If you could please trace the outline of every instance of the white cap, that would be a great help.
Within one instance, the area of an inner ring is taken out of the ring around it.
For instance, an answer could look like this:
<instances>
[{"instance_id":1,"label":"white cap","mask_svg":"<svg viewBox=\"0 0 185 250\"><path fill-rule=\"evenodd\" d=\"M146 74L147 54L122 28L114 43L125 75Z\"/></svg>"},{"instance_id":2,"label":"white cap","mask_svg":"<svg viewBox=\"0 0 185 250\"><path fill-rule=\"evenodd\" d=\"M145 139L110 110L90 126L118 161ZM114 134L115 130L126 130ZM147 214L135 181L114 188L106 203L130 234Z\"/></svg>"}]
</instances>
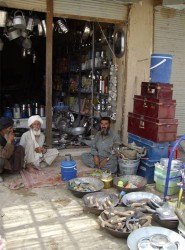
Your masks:
<instances>
[{"instance_id":1,"label":"white cap","mask_svg":"<svg viewBox=\"0 0 185 250\"><path fill-rule=\"evenodd\" d=\"M30 127L35 121L39 121L42 125L43 123L43 121L39 115L35 115L30 117L29 116L28 123L28 127Z\"/></svg>"}]
</instances>

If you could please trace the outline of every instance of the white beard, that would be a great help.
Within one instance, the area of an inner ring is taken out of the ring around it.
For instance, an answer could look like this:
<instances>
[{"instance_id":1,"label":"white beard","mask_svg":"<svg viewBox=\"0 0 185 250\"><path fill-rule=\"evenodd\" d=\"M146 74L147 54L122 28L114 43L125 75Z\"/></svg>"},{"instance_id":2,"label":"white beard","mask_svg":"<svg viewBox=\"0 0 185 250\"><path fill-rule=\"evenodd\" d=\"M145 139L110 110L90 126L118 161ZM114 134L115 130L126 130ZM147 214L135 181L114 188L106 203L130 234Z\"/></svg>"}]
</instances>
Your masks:
<instances>
[{"instance_id":1,"label":"white beard","mask_svg":"<svg viewBox=\"0 0 185 250\"><path fill-rule=\"evenodd\" d=\"M32 129L33 135L36 136L40 136L41 132L40 128L39 130L36 130Z\"/></svg>"}]
</instances>

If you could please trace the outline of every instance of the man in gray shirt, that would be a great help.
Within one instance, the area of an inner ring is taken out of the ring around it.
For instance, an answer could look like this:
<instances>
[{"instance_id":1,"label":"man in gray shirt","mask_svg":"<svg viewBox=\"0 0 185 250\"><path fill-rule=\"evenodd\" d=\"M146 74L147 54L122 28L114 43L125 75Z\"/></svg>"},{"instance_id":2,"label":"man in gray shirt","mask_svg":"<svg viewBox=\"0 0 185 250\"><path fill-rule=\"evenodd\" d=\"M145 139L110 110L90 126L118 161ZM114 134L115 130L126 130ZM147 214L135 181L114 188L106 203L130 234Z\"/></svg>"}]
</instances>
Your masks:
<instances>
[{"instance_id":1,"label":"man in gray shirt","mask_svg":"<svg viewBox=\"0 0 185 250\"><path fill-rule=\"evenodd\" d=\"M100 123L100 130L96 135L91 145L91 152L89 153L84 153L81 155L83 163L86 165L92 168L98 168L104 170L108 170L112 173L117 173L117 168L118 164L116 155L112 154L112 148L114 143L118 143L121 141L120 140L117 134L112 131L110 127L111 123L111 121L109 117L102 117Z\"/></svg>"}]
</instances>

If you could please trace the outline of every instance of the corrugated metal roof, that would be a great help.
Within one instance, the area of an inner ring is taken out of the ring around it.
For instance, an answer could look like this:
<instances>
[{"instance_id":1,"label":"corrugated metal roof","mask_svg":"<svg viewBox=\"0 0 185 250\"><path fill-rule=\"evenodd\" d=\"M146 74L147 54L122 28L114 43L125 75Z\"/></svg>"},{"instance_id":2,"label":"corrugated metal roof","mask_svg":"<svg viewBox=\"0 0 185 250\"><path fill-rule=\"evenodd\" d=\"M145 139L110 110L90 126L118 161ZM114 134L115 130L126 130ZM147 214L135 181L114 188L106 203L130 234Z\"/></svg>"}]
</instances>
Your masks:
<instances>
[{"instance_id":1,"label":"corrugated metal roof","mask_svg":"<svg viewBox=\"0 0 185 250\"><path fill-rule=\"evenodd\" d=\"M123 21L127 20L127 6L122 2L124 1L116 0L67 0L69 1L63 0L54 0L54 16L60 16L64 15L65 16L72 17L81 16L81 19L92 18L93 20L97 18L97 19L101 19L117 21ZM23 9L42 12L46 12L46 0L9 0L0 1L0 6L2 6L10 8Z\"/></svg>"},{"instance_id":2,"label":"corrugated metal roof","mask_svg":"<svg viewBox=\"0 0 185 250\"><path fill-rule=\"evenodd\" d=\"M175 99L177 103L176 110L176 117L179 121L178 130L178 135L182 135L185 134L185 73L184 75L185 69L185 31L184 27L185 23L185 11L180 11L174 10L170 11L169 9L161 8L157 7L155 11L154 32L154 53L162 53L171 54L173 57L171 83L174 84L173 99Z\"/></svg>"}]
</instances>

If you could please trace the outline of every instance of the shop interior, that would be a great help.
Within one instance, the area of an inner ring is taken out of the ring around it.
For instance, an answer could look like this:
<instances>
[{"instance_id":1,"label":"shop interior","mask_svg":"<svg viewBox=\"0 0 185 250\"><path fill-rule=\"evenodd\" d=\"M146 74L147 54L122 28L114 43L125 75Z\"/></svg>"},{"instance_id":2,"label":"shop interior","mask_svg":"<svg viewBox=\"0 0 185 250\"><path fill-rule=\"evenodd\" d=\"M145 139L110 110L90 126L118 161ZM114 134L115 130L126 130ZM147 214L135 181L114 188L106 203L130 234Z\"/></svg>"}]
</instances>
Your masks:
<instances>
[{"instance_id":1,"label":"shop interior","mask_svg":"<svg viewBox=\"0 0 185 250\"><path fill-rule=\"evenodd\" d=\"M82 20L67 19L53 17L53 66L52 85L53 143L63 148L68 144L82 145L80 138L90 136L99 129L98 122L101 116L110 116L114 119L114 115L116 112L116 100L117 92L115 79L111 90L110 87L110 75L115 74L114 80L117 75L117 70L114 66L113 61L113 54L121 51L115 47L113 53L113 43L115 43L114 33L115 25L108 23L89 22ZM6 13L6 20L4 24L0 22L0 79L1 101L0 110L1 116L7 116L15 119L16 129L22 128L26 129L25 122L21 121L32 115L37 114L45 118L46 82L45 84L46 52L46 36L47 30L45 13L32 12L24 10L4 9ZM118 43L122 40L118 37Z\"/></svg>"}]
</instances>

